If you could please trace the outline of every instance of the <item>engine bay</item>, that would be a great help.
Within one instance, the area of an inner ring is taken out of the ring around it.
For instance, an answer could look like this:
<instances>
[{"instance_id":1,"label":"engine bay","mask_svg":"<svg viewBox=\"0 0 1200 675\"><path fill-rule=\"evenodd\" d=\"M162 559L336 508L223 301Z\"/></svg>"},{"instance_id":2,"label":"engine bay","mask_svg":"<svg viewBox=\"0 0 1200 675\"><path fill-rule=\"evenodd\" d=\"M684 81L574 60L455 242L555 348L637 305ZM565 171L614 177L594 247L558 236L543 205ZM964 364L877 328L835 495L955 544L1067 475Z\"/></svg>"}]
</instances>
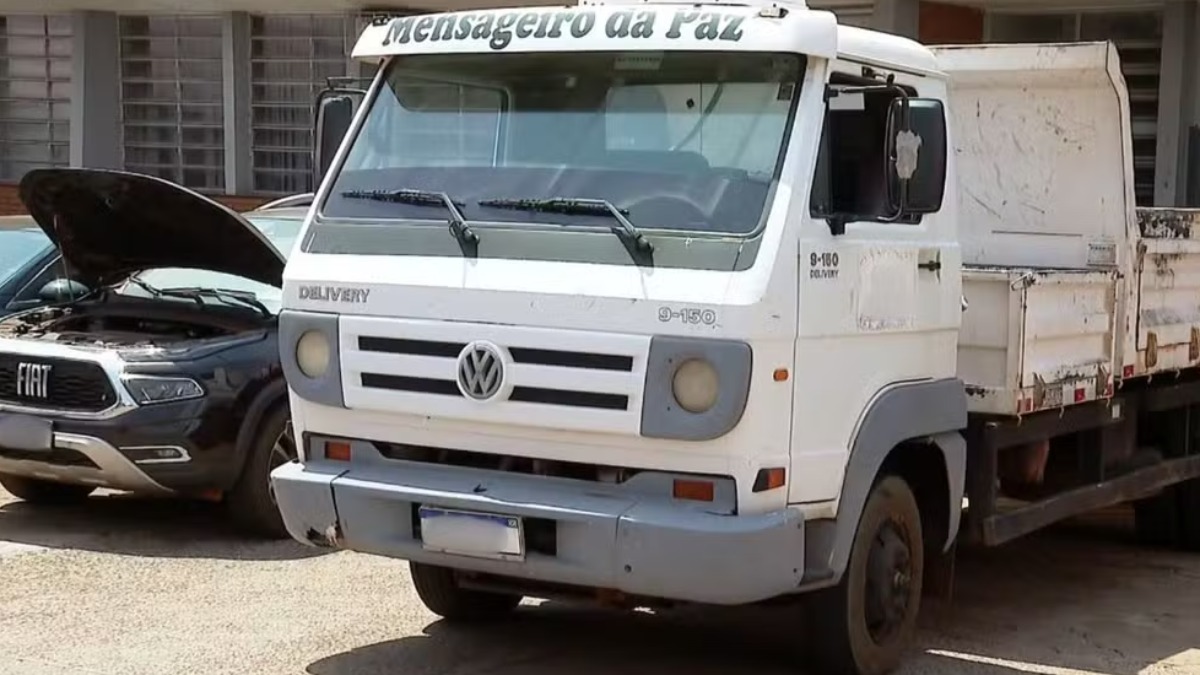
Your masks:
<instances>
[{"instance_id":1,"label":"engine bay","mask_svg":"<svg viewBox=\"0 0 1200 675\"><path fill-rule=\"evenodd\" d=\"M110 296L98 300L81 302L70 305L46 307L0 319L0 338L32 339L100 349L123 348L152 348L227 337L239 333L261 329L268 320L254 311L239 308L181 302L173 300L132 299Z\"/></svg>"}]
</instances>

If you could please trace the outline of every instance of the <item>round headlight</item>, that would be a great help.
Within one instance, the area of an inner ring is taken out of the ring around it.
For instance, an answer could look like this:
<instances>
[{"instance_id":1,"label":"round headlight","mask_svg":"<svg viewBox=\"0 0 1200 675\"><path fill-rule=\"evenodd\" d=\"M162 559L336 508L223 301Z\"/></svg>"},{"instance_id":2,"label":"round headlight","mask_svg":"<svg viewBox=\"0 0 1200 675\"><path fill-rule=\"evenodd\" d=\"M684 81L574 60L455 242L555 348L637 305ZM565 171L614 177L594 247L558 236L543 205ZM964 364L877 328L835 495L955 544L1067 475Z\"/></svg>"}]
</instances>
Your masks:
<instances>
[{"instance_id":1,"label":"round headlight","mask_svg":"<svg viewBox=\"0 0 1200 675\"><path fill-rule=\"evenodd\" d=\"M698 359L690 359L679 366L674 375L672 385L673 395L678 404L686 411L697 414L706 412L715 405L719 389L718 374L712 365L706 361Z\"/></svg>"},{"instance_id":2,"label":"round headlight","mask_svg":"<svg viewBox=\"0 0 1200 675\"><path fill-rule=\"evenodd\" d=\"M331 351L329 341L323 333L316 331L308 331L301 336L297 343L296 350L296 358L300 371L307 377L316 379L324 376L328 370L331 359Z\"/></svg>"}]
</instances>

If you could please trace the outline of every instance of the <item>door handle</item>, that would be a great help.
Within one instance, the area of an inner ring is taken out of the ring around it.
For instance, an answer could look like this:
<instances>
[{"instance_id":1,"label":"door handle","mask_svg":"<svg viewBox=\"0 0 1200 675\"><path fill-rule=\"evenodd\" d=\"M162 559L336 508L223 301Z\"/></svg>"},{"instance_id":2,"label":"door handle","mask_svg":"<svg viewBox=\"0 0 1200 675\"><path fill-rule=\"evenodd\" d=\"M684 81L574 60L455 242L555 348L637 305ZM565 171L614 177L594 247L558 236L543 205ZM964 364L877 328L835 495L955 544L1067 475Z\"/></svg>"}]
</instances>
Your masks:
<instances>
[{"instance_id":1,"label":"door handle","mask_svg":"<svg viewBox=\"0 0 1200 675\"><path fill-rule=\"evenodd\" d=\"M926 262L918 263L917 267L920 269L933 272L939 272L942 266L939 259Z\"/></svg>"}]
</instances>

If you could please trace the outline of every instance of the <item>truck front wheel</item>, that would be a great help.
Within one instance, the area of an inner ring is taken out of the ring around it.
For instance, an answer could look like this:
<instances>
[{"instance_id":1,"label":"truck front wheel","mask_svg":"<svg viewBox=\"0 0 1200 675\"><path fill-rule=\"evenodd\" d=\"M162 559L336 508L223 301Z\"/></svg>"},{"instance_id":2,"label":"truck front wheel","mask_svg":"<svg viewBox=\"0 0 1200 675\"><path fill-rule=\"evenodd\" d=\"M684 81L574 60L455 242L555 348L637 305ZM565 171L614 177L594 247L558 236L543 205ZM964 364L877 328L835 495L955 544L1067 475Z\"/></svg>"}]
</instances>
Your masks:
<instances>
[{"instance_id":1,"label":"truck front wheel","mask_svg":"<svg viewBox=\"0 0 1200 675\"><path fill-rule=\"evenodd\" d=\"M921 598L925 551L920 512L915 496L905 480L889 475L877 483L868 499L857 528L848 565L839 584L816 594L812 603L810 653L820 667L820 672L862 675L882 675L896 668L913 638Z\"/></svg>"},{"instance_id":2,"label":"truck front wheel","mask_svg":"<svg viewBox=\"0 0 1200 675\"><path fill-rule=\"evenodd\" d=\"M472 590L461 586L452 569L414 562L410 562L410 571L414 587L422 603L432 612L451 622L480 622L500 618L515 609L521 600L521 596Z\"/></svg>"}]
</instances>

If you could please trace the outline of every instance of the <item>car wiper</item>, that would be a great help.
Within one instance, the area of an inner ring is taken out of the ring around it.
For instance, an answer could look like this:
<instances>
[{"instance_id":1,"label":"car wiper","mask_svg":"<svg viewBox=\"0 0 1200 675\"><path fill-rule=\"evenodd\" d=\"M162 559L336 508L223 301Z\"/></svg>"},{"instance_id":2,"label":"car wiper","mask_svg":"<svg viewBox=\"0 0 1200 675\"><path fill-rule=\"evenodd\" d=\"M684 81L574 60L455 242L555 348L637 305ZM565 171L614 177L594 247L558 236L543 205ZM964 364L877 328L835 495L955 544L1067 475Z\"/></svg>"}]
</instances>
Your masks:
<instances>
[{"instance_id":1,"label":"car wiper","mask_svg":"<svg viewBox=\"0 0 1200 675\"><path fill-rule=\"evenodd\" d=\"M488 199L479 201L479 205L488 207L554 213L588 215L608 215L619 225L611 229L625 242L632 247L636 262L639 256L649 257L654 251L653 245L637 227L628 218L625 213L610 202L602 199L568 198L551 198L547 199Z\"/></svg>"},{"instance_id":2,"label":"car wiper","mask_svg":"<svg viewBox=\"0 0 1200 675\"><path fill-rule=\"evenodd\" d=\"M351 190L342 192L341 196L348 199L359 199L418 205L442 205L450 215L449 227L452 234L466 253L466 247L476 247L479 242L479 237L470 226L454 201L449 195L443 192L412 189L398 189L394 190Z\"/></svg>"},{"instance_id":3,"label":"car wiper","mask_svg":"<svg viewBox=\"0 0 1200 675\"><path fill-rule=\"evenodd\" d=\"M251 307L259 312L266 318L273 316L271 312L253 293L242 291L201 287L179 287L181 288L158 289L163 296L174 296L184 298L198 298L211 297L232 304L239 304Z\"/></svg>"},{"instance_id":4,"label":"car wiper","mask_svg":"<svg viewBox=\"0 0 1200 675\"><path fill-rule=\"evenodd\" d=\"M139 287L155 298L170 297L191 300L197 304L203 306L205 297L210 297L230 303L249 306L260 312L266 318L273 316L268 308L258 300L254 294L246 292L195 287L191 288L183 287L179 288L161 289L154 286L135 276L131 276L127 281Z\"/></svg>"}]
</instances>

